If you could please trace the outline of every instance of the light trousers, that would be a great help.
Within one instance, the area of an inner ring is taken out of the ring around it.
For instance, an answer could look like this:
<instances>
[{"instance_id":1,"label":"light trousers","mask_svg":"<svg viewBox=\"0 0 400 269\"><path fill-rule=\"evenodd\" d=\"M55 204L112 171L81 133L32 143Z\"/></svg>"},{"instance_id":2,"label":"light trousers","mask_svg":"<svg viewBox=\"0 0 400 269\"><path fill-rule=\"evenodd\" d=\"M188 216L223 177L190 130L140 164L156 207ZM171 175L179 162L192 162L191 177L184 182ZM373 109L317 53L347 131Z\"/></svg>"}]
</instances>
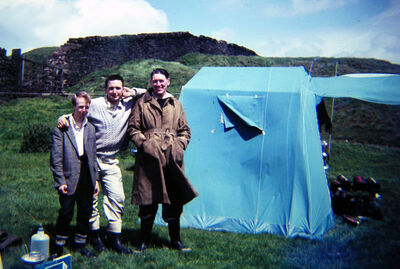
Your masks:
<instances>
[{"instance_id":1,"label":"light trousers","mask_svg":"<svg viewBox=\"0 0 400 269\"><path fill-rule=\"evenodd\" d=\"M107 231L115 233L121 233L122 227L122 218L124 211L125 194L124 194L121 171L118 165L119 163L118 159L107 157L98 157L97 159L99 170L99 176L102 187L103 197L103 205L104 213L108 221ZM93 204L93 209L91 218L89 222L90 224L91 230L100 230L100 214L98 208L98 197L94 197Z\"/></svg>"}]
</instances>

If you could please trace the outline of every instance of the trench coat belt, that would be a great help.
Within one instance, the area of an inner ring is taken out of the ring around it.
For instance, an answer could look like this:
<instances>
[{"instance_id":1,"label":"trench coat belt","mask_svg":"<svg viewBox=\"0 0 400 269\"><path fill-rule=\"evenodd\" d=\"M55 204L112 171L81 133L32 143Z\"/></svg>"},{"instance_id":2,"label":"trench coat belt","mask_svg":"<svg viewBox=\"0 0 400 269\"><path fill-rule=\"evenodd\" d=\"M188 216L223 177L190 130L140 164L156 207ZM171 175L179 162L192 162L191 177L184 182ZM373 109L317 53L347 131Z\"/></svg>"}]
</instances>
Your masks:
<instances>
[{"instance_id":1,"label":"trench coat belt","mask_svg":"<svg viewBox=\"0 0 400 269\"><path fill-rule=\"evenodd\" d=\"M173 140L176 135L176 134L174 131L172 134L168 128L166 129L154 128L145 131L144 134L146 138L147 139L154 135L154 134L159 136L162 140L161 148L164 152L167 149L170 144L172 144Z\"/></svg>"}]
</instances>

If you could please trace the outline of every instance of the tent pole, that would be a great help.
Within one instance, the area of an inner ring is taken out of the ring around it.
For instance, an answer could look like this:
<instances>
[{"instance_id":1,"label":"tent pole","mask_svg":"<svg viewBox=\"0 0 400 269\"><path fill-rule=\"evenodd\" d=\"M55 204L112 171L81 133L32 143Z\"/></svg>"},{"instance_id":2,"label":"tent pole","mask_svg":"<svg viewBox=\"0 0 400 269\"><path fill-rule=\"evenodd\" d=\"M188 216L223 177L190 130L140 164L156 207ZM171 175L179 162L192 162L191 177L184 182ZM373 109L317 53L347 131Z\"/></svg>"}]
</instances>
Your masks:
<instances>
[{"instance_id":1,"label":"tent pole","mask_svg":"<svg viewBox=\"0 0 400 269\"><path fill-rule=\"evenodd\" d=\"M312 71L314 63L315 62L319 59L319 57L315 57L312 61L309 71L309 77L311 77L312 73Z\"/></svg>"},{"instance_id":2,"label":"tent pole","mask_svg":"<svg viewBox=\"0 0 400 269\"><path fill-rule=\"evenodd\" d=\"M332 98L331 111L331 112L330 118L332 123L333 125L334 109L335 98ZM328 142L328 156L330 156L331 143L332 133L332 129L329 135ZM335 77L337 76L338 70L338 61L336 61L335 70Z\"/></svg>"}]
</instances>

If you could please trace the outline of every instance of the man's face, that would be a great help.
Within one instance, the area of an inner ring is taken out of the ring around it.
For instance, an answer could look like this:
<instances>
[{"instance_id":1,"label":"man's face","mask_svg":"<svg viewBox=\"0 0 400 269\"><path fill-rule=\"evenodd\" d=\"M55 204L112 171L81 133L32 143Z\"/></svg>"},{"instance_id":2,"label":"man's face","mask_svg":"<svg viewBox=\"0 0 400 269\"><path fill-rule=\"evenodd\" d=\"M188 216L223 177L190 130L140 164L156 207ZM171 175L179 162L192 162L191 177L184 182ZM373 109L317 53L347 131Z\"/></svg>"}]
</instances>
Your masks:
<instances>
[{"instance_id":1,"label":"man's face","mask_svg":"<svg viewBox=\"0 0 400 269\"><path fill-rule=\"evenodd\" d=\"M167 90L167 88L170 84L170 80L165 77L165 75L161 74L155 74L151 77L153 78L150 80L151 87L153 88L153 94L158 98L162 98Z\"/></svg>"},{"instance_id":2,"label":"man's face","mask_svg":"<svg viewBox=\"0 0 400 269\"><path fill-rule=\"evenodd\" d=\"M74 108L74 118L80 120L82 120L87 114L89 110L90 105L91 104L87 102L86 98L82 97L77 97L76 100L76 104Z\"/></svg>"},{"instance_id":3,"label":"man's face","mask_svg":"<svg viewBox=\"0 0 400 269\"><path fill-rule=\"evenodd\" d=\"M112 103L113 104L117 104L122 97L123 92L123 88L122 81L120 80L113 80L109 81L106 89L105 90L107 97L108 101Z\"/></svg>"}]
</instances>

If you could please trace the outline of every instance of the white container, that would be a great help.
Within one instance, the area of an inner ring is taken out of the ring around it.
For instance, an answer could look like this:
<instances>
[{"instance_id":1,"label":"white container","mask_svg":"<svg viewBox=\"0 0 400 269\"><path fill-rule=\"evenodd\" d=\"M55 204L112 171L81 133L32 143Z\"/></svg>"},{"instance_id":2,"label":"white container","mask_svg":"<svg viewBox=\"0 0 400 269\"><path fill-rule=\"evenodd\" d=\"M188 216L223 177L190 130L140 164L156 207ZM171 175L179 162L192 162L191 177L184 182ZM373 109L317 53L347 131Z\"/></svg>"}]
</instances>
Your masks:
<instances>
[{"instance_id":1,"label":"white container","mask_svg":"<svg viewBox=\"0 0 400 269\"><path fill-rule=\"evenodd\" d=\"M48 258L49 254L49 237L48 235L44 233L44 231L42 227L39 227L37 233L33 235L32 235L31 239L30 252L38 252L42 255L43 255L45 260Z\"/></svg>"}]
</instances>

